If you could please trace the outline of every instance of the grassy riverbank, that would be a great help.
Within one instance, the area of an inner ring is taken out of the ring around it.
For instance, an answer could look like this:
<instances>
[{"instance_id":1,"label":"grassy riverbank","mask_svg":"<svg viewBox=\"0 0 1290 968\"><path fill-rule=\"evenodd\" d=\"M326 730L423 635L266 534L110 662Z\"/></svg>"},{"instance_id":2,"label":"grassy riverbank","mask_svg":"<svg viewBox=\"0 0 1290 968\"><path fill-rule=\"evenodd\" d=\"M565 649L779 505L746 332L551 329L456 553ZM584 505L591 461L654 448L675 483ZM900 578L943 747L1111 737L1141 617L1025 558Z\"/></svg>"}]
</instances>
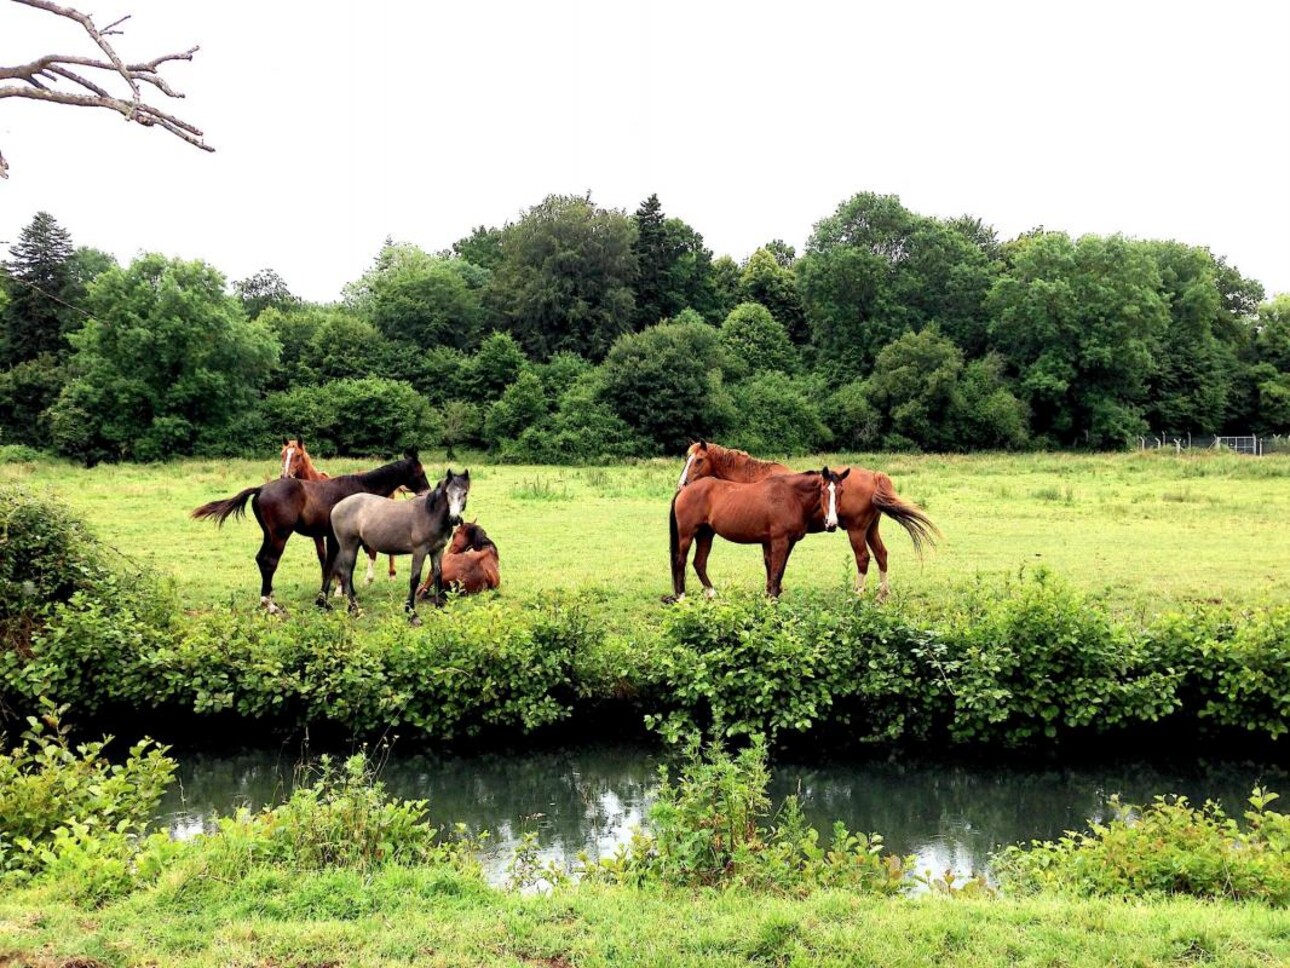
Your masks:
<instances>
[{"instance_id":1,"label":"grassy riverbank","mask_svg":"<svg viewBox=\"0 0 1290 968\"><path fill-rule=\"evenodd\" d=\"M0 964L7 966L109 965L276 966L541 966L556 968L772 965L920 967L938 964L1041 966L1213 966L1223 968L1262 968L1290 963L1290 915L1261 906L1177 899L1152 901L1035 899L876 899L843 892L821 892L801 900L736 890L649 890L587 886L556 896L521 896L491 890L466 875L440 869L393 869L366 876L347 870L302 874L262 867L237 884L212 883L191 896L167 883L91 912L68 904L56 884L7 893L0 901Z\"/></svg>"}]
</instances>

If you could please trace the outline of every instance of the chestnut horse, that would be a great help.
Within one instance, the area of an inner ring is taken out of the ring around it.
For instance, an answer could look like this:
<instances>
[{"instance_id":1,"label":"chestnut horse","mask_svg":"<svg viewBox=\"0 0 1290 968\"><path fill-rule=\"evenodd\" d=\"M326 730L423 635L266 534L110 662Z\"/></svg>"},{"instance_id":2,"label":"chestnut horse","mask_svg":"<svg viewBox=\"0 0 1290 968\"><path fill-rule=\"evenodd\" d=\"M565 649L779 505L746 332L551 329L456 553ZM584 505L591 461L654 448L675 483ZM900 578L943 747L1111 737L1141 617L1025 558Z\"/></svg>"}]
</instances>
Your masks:
<instances>
[{"instance_id":1,"label":"chestnut horse","mask_svg":"<svg viewBox=\"0 0 1290 968\"><path fill-rule=\"evenodd\" d=\"M499 559L498 548L483 529L474 522L463 522L457 529L442 558L442 581L445 586L450 587L463 594L471 594L498 588L500 584ZM418 592L418 597L423 597L430 591L432 576L422 584Z\"/></svg>"},{"instance_id":2,"label":"chestnut horse","mask_svg":"<svg viewBox=\"0 0 1290 968\"><path fill-rule=\"evenodd\" d=\"M707 476L675 492L669 518L673 594L664 601L681 600L685 593L685 568L691 541L696 547L693 565L709 599L716 594L705 570L714 534L739 544L762 544L766 576L766 593L773 598L780 595L784 571L793 547L808 531L813 521L820 520L825 530L834 531L838 524L838 511L849 469L837 475L826 468L819 472L771 475L758 482L741 484Z\"/></svg>"},{"instance_id":3,"label":"chestnut horse","mask_svg":"<svg viewBox=\"0 0 1290 968\"><path fill-rule=\"evenodd\" d=\"M370 493L388 497L401 485L417 492L430 488L415 450L409 450L402 459L364 473L341 476L320 481L280 478L259 486L248 488L229 498L208 503L190 512L193 518L214 518L220 527L229 516L243 517L248 499L263 533L263 541L256 558L262 576L261 603L271 614L284 611L272 599L272 580L286 543L292 533L318 538L334 538L330 516L332 508L344 498L357 493ZM325 560L321 564L324 582L330 578Z\"/></svg>"},{"instance_id":4,"label":"chestnut horse","mask_svg":"<svg viewBox=\"0 0 1290 968\"><path fill-rule=\"evenodd\" d=\"M904 527L911 537L917 554L921 557L924 544L934 545L941 532L923 511L895 494L891 480L886 474L861 468L850 468L855 472L846 489L846 496L839 508L839 524L847 531L857 565L856 593L864 594L871 550L879 566L879 601L885 600L889 592L887 570L888 554L879 532L880 515L887 515ZM678 481L678 490L690 483L706 477L715 477L729 481L751 483L773 475L795 473L785 465L753 458L745 452L700 440L688 447L685 466ZM810 530L816 532L822 530L822 522L814 521Z\"/></svg>"},{"instance_id":5,"label":"chestnut horse","mask_svg":"<svg viewBox=\"0 0 1290 968\"><path fill-rule=\"evenodd\" d=\"M330 475L316 468L302 441L298 438L285 438L280 454L282 462L282 471L279 477L315 481L330 479ZM378 556L376 552L368 551L369 560L366 576L366 585L374 582L375 564ZM318 537L315 542L320 565L325 561L324 538ZM388 578L393 581L396 576L395 557L391 554L388 558ZM342 594L338 583L336 591L337 597ZM406 492L405 488L398 489Z\"/></svg>"}]
</instances>

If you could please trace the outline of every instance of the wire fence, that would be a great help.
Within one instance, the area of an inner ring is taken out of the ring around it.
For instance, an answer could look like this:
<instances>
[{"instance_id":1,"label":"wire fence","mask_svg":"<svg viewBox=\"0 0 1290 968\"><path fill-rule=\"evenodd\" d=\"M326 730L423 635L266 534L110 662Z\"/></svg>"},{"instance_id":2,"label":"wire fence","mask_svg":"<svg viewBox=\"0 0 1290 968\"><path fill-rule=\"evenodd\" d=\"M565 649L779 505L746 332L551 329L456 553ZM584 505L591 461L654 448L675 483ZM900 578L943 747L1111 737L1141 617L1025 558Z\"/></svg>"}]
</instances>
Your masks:
<instances>
[{"instance_id":1,"label":"wire fence","mask_svg":"<svg viewBox=\"0 0 1290 968\"><path fill-rule=\"evenodd\" d=\"M1290 453L1290 435L1273 434L1269 435L1179 435L1158 434L1138 437L1139 450L1173 449L1177 452L1204 449L1223 450L1250 456L1260 456L1273 453Z\"/></svg>"}]
</instances>

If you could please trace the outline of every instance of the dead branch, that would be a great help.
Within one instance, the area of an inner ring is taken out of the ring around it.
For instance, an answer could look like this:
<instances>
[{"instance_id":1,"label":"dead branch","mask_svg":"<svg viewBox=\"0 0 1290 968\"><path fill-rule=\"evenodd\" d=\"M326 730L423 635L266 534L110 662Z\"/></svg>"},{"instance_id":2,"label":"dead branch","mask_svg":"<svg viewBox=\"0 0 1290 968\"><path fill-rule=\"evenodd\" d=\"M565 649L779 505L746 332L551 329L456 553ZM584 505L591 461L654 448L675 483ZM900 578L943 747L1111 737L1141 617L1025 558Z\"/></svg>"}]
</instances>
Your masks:
<instances>
[{"instance_id":1,"label":"dead branch","mask_svg":"<svg viewBox=\"0 0 1290 968\"><path fill-rule=\"evenodd\" d=\"M173 89L159 72L160 66L175 61L191 61L198 47L134 63L124 62L107 37L123 33L118 29L130 16L120 17L104 28L96 27L91 17L77 10L44 0L13 0L19 3L71 20L80 25L94 42L102 56L46 54L27 63L11 67L0 65L0 98L18 97L66 105L105 108L121 114L124 119L148 127L156 126L205 151L215 150L204 142L203 131L143 99L142 91L145 84L171 98L184 98L183 94ZM112 93L108 86L115 81L129 88L120 96ZM0 178L7 178L8 164L0 152ZM56 88L60 80L69 83L71 87Z\"/></svg>"}]
</instances>

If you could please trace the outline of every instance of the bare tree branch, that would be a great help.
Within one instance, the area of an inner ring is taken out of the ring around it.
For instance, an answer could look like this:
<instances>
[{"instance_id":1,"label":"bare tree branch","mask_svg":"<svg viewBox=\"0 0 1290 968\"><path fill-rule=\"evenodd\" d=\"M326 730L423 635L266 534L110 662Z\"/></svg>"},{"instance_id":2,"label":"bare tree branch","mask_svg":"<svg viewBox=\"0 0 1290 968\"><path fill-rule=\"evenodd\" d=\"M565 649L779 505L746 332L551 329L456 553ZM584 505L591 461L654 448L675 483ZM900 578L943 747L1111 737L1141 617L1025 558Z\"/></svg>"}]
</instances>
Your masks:
<instances>
[{"instance_id":1,"label":"bare tree branch","mask_svg":"<svg viewBox=\"0 0 1290 968\"><path fill-rule=\"evenodd\" d=\"M175 61L191 61L198 47L136 63L125 63L106 37L123 33L118 29L131 15L121 16L104 28L97 28L91 17L75 9L43 0L13 0L19 3L71 20L83 27L103 56L99 58L76 55L49 54L17 66L0 66L0 98L17 97L68 105L104 108L120 113L125 119L147 127L156 126L205 151L214 151L213 146L205 145L203 131L142 99L141 84L147 84L171 98L184 98L158 73L161 65ZM128 87L128 95L116 96L107 87L113 77ZM0 153L0 178L7 178L8 164ZM75 89L54 89L60 79L71 83ZM98 74L75 71L72 67L102 72Z\"/></svg>"}]
</instances>

